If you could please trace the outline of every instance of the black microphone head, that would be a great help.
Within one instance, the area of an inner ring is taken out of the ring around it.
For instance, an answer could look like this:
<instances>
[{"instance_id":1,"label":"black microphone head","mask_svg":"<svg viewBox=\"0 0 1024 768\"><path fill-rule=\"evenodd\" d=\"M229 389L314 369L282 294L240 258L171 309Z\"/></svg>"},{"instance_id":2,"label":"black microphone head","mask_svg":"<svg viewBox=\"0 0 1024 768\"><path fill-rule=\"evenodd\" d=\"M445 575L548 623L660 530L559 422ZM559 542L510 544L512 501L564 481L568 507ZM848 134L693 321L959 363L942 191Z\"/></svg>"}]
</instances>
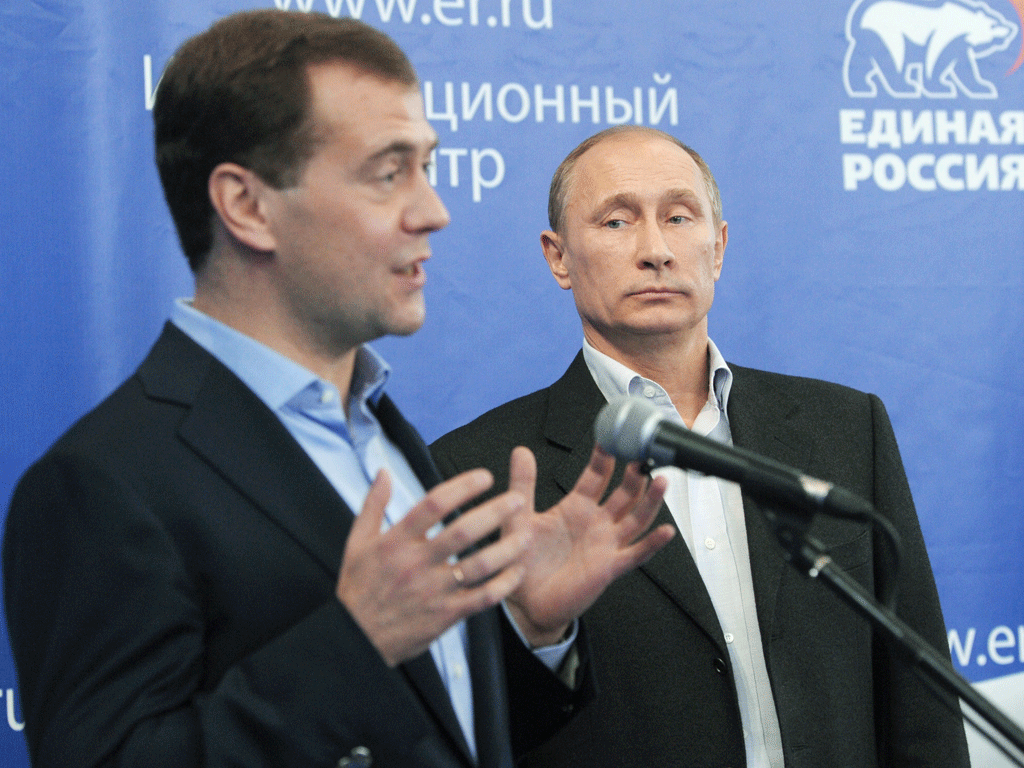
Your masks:
<instances>
[{"instance_id":1,"label":"black microphone head","mask_svg":"<svg viewBox=\"0 0 1024 768\"><path fill-rule=\"evenodd\" d=\"M606 451L618 459L625 461L647 461L656 428L663 417L658 409L645 400L627 396L622 396L614 399L604 406L595 421L594 428L596 442Z\"/></svg>"}]
</instances>

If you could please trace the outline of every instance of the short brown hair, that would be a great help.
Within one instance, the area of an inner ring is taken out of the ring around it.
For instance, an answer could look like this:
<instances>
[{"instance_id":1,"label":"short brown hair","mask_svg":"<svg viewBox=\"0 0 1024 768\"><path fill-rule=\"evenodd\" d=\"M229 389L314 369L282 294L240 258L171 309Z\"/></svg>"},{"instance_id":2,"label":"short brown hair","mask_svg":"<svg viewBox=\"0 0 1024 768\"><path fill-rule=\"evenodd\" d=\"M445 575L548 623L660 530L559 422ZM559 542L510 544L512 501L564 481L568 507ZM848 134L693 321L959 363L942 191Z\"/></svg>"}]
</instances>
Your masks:
<instances>
[{"instance_id":1,"label":"short brown hair","mask_svg":"<svg viewBox=\"0 0 1024 768\"><path fill-rule=\"evenodd\" d=\"M701 172L711 204L715 225L722 222L722 206L720 192L709 166L697 152L674 136L663 131L645 126L629 125L621 125L606 129L584 140L562 161L553 176L549 192L548 215L551 230L559 232L575 165L581 156L598 144L619 134L637 133L666 140L681 148L691 156Z\"/></svg>"},{"instance_id":2,"label":"short brown hair","mask_svg":"<svg viewBox=\"0 0 1024 768\"><path fill-rule=\"evenodd\" d=\"M153 110L156 160L163 188L184 252L194 273L201 268L212 245L214 211L208 195L208 180L214 168L222 162L234 162L247 168L276 189L295 185L306 162L316 149L316 134L310 118L311 94L306 72L310 65L339 61L349 63L384 80L417 86L415 71L402 50L386 35L360 21L321 14L267 9L234 14L223 18L206 31L186 41L169 62L158 89Z\"/></svg>"}]
</instances>

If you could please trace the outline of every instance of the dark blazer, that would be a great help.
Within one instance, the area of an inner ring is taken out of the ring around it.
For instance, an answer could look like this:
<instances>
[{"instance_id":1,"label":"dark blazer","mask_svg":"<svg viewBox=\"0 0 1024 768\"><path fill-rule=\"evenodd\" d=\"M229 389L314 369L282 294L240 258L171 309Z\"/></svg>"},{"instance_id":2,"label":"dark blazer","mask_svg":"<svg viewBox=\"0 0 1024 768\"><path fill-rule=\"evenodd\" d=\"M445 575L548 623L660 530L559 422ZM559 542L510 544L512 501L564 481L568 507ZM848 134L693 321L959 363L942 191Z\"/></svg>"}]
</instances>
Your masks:
<instances>
[{"instance_id":1,"label":"dark blazer","mask_svg":"<svg viewBox=\"0 0 1024 768\"><path fill-rule=\"evenodd\" d=\"M646 565L615 582L585 615L600 695L595 704L526 761L529 766L574 767L746 766L738 705L726 643L708 594L686 544L679 535ZM787 766L813 768L888 766L967 766L963 726L872 634L869 624L824 587L787 565L757 503L743 497L758 618L780 725ZM870 500L903 534L899 614L938 648L945 648L945 631L932 574L891 426L879 398L836 385L731 366L735 376L727 410L734 443L833 482ZM537 509L545 509L571 488L593 447L592 424L604 401L580 354L556 384L497 408L435 442L431 451L446 476L471 466L488 466L497 476L496 487L504 487L509 449L518 444L532 448L538 459ZM884 562L880 541L865 524L819 517L811 530L838 563L869 589L877 589ZM665 506L658 522L673 522Z\"/></svg>"},{"instance_id":2,"label":"dark blazer","mask_svg":"<svg viewBox=\"0 0 1024 768\"><path fill-rule=\"evenodd\" d=\"M168 325L137 373L61 438L22 479L11 502L3 551L6 611L19 680L30 755L36 768L98 766L239 766L268 768L334 766L358 747L369 748L375 767L467 768L473 764L439 674L428 652L396 669L389 668L333 593L352 513L272 412L236 376L176 328ZM549 735L580 700L516 641L503 652L498 611L491 610L468 621L479 766L511 768L510 727L523 748ZM428 489L440 479L421 438L385 396L376 416ZM509 717L506 664L539 700L526 717Z\"/></svg>"}]
</instances>

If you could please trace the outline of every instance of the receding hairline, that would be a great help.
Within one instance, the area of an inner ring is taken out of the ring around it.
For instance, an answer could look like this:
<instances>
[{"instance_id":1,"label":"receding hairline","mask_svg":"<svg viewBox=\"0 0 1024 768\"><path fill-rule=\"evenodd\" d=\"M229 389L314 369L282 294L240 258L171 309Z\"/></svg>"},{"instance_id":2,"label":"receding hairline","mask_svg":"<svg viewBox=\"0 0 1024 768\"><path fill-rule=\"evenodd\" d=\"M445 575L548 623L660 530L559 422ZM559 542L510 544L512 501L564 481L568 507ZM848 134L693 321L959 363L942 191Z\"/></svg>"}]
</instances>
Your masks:
<instances>
[{"instance_id":1,"label":"receding hairline","mask_svg":"<svg viewBox=\"0 0 1024 768\"><path fill-rule=\"evenodd\" d=\"M343 130L359 122L350 115L340 123L333 120L325 120L323 114L318 112L318 107L324 106L315 99L314 74L318 71L325 71L337 68L346 70L355 78L368 78L382 85L392 87L409 95L420 95L418 79L409 80L373 70L358 61L344 58L330 58L306 63L303 68L303 76L308 95L308 101L306 117L306 127L311 130L310 139L315 145L324 142L338 129ZM383 155L399 147L382 147L376 154ZM440 143L435 134L434 146Z\"/></svg>"},{"instance_id":2,"label":"receding hairline","mask_svg":"<svg viewBox=\"0 0 1024 768\"><path fill-rule=\"evenodd\" d=\"M683 150L694 163L703 179L706 193L711 205L713 219L716 226L723 221L720 193L710 167L696 151L671 134L648 126L626 125L606 129L586 139L570 152L561 163L553 176L549 192L548 209L549 225L553 231L560 232L564 224L564 214L573 190L578 162L593 149L610 141L625 140L639 136L648 139L659 139Z\"/></svg>"}]
</instances>

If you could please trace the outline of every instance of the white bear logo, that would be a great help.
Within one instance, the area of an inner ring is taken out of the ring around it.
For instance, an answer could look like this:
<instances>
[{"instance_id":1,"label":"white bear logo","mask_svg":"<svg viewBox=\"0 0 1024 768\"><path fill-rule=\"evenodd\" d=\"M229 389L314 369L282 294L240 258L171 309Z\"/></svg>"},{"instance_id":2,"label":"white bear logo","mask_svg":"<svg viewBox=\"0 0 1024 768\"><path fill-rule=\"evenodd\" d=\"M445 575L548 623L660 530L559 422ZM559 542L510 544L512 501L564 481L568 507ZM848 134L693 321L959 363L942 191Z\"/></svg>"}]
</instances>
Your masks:
<instances>
[{"instance_id":1,"label":"white bear logo","mask_svg":"<svg viewBox=\"0 0 1024 768\"><path fill-rule=\"evenodd\" d=\"M980 76L977 60L998 51L1006 49L1018 32L1018 27L980 0L856 0L847 15L846 34L849 44L844 62L843 75L847 93L853 97L872 97L877 95L879 83L893 97L910 97L953 98L960 91L972 98L997 98L996 85Z\"/></svg>"}]
</instances>

